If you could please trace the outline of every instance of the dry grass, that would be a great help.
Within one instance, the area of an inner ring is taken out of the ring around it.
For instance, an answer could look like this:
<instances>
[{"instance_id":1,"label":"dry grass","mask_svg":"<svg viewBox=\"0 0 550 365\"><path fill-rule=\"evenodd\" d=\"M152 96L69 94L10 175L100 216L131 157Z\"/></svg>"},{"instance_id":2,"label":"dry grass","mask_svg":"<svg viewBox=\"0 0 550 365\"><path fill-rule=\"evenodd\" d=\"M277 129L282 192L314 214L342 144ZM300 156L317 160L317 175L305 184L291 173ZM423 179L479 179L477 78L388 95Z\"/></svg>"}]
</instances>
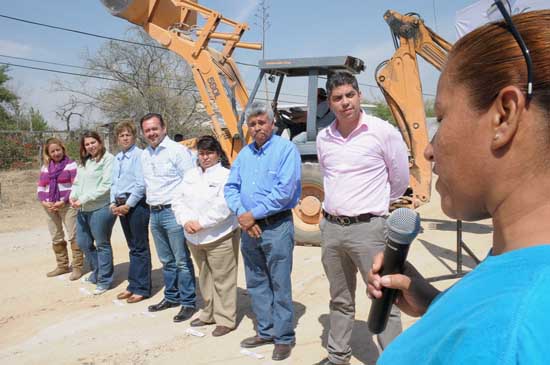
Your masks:
<instances>
[{"instance_id":1,"label":"dry grass","mask_svg":"<svg viewBox=\"0 0 550 365\"><path fill-rule=\"evenodd\" d=\"M24 170L0 171L0 232L11 232L36 227L38 223L45 223L45 216L40 205L36 197L36 187L39 170Z\"/></svg>"}]
</instances>

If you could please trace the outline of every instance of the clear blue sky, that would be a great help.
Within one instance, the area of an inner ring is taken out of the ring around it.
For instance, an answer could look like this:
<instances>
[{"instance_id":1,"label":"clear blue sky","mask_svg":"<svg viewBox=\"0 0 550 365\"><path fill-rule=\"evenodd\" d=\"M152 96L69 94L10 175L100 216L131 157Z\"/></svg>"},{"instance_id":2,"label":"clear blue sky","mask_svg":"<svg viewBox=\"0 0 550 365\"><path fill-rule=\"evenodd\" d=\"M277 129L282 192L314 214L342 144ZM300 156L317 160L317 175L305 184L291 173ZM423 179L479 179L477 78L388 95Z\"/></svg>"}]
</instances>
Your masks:
<instances>
[{"instance_id":1,"label":"clear blue sky","mask_svg":"<svg viewBox=\"0 0 550 365\"><path fill-rule=\"evenodd\" d=\"M378 63L390 57L393 52L393 44L388 27L382 18L386 9L393 9L402 13L411 12L419 13L428 25L449 41L455 42L454 20L456 11L476 1L474 0L421 0L411 1L393 0L379 1L357 0L348 1L288 0L270 0L270 24L266 41L266 57L270 58L351 55L361 58L367 63L367 70L359 77L362 83L374 84L373 72ZM99 0L30 0L8 1L0 1L0 14L118 38L122 38L129 25L124 20L111 16L103 7ZM0 55L23 57L47 61L81 65L83 52L87 49L93 52L104 42L99 39L51 29L0 18ZM26 104L38 107L52 125L56 127L64 126L55 117L55 108L65 100L66 95L52 92L51 81L67 77L56 74L13 67L9 73L12 78L11 84ZM261 34L254 18L257 0L203 0L201 4L219 11L227 17L248 23L251 28L245 35L243 40L252 42L261 41ZM434 93L438 74L427 65L421 65L424 93ZM256 64L261 57L261 52L238 49L233 55L239 61ZM242 67L241 71L248 85L253 84L257 72L251 67ZM0 57L0 61L49 68L55 67ZM381 97L375 90L366 87L362 90L365 97L372 99ZM68 71L80 71L58 67Z\"/></svg>"}]
</instances>

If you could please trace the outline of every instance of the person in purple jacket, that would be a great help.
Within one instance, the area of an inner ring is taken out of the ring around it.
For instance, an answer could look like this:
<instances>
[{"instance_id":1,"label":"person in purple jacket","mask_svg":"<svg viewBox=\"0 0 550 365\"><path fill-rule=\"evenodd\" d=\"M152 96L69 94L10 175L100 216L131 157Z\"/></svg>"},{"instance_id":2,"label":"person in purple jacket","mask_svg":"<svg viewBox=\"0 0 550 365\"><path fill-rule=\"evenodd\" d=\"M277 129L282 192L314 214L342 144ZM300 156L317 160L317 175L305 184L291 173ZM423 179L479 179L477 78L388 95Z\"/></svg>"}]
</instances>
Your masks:
<instances>
[{"instance_id":1,"label":"person in purple jacket","mask_svg":"<svg viewBox=\"0 0 550 365\"><path fill-rule=\"evenodd\" d=\"M71 207L69 203L69 197L76 174L77 164L67 156L65 147L62 141L56 138L51 138L46 141L43 151L43 166L41 167L37 191L38 199L42 204L48 218L48 225L52 240L52 247L56 257L57 267L46 274L49 278L70 272L66 237L70 243L73 257L72 264L72 272L68 279L77 280L83 275L83 254L76 241L76 224L77 210ZM64 224L66 232L62 230Z\"/></svg>"}]
</instances>

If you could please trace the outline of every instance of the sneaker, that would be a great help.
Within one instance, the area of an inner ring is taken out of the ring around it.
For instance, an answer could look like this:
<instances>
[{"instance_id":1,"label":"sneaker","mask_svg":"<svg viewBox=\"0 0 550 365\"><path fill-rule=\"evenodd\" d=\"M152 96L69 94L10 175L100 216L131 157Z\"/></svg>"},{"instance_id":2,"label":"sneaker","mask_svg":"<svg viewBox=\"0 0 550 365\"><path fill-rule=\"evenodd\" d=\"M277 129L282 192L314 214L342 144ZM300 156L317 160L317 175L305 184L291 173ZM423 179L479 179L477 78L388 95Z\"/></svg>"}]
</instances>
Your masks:
<instances>
[{"instance_id":1,"label":"sneaker","mask_svg":"<svg viewBox=\"0 0 550 365\"><path fill-rule=\"evenodd\" d=\"M108 289L103 287L97 286L93 292L93 295L100 295L106 292Z\"/></svg>"},{"instance_id":2,"label":"sneaker","mask_svg":"<svg viewBox=\"0 0 550 365\"><path fill-rule=\"evenodd\" d=\"M98 283L97 282L96 278L92 275L94 274L90 274L90 275L84 278L84 282L94 284Z\"/></svg>"}]
</instances>

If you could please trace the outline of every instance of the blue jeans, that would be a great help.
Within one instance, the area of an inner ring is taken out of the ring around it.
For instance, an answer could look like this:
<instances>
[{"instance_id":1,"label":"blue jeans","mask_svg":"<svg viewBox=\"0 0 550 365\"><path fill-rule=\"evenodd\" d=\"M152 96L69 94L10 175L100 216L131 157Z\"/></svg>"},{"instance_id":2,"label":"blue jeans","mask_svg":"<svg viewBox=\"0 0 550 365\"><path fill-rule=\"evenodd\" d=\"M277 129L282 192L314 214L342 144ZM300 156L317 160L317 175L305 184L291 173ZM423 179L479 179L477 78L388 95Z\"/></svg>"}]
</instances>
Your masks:
<instances>
[{"instance_id":1,"label":"blue jeans","mask_svg":"<svg viewBox=\"0 0 550 365\"><path fill-rule=\"evenodd\" d=\"M90 277L90 281L97 284L99 287L107 289L111 286L113 279L113 256L111 242L110 240L113 226L116 218L110 211L109 206L106 206L93 211L79 211L77 218L77 241L80 248L84 253L86 259L92 271Z\"/></svg>"},{"instance_id":2,"label":"blue jeans","mask_svg":"<svg viewBox=\"0 0 550 365\"><path fill-rule=\"evenodd\" d=\"M252 301L252 308L257 320L258 336L265 339L273 338L276 344L291 344L295 343L294 320L294 311L292 299L291 276L293 259L294 237L294 228L292 218L288 217L274 224L262 226L263 233L259 239L252 238L243 230L241 237L241 250L243 257L247 288Z\"/></svg>"},{"instance_id":3,"label":"blue jeans","mask_svg":"<svg viewBox=\"0 0 550 365\"><path fill-rule=\"evenodd\" d=\"M120 216L120 221L127 243L129 250L129 258L128 285L127 290L134 294L150 297L151 293L151 258L148 234L148 228L150 215L149 208L142 203L138 203L135 207L130 209L129 213L125 216Z\"/></svg>"},{"instance_id":4,"label":"blue jeans","mask_svg":"<svg viewBox=\"0 0 550 365\"><path fill-rule=\"evenodd\" d=\"M163 274L165 286L164 295L166 300L173 303L179 303L183 306L194 308L196 303L195 282L194 268L188 248L185 242L184 232L182 227L177 223L172 210L168 208L160 211L151 211L150 220L151 232L153 236L158 256L163 266Z\"/></svg>"}]
</instances>

